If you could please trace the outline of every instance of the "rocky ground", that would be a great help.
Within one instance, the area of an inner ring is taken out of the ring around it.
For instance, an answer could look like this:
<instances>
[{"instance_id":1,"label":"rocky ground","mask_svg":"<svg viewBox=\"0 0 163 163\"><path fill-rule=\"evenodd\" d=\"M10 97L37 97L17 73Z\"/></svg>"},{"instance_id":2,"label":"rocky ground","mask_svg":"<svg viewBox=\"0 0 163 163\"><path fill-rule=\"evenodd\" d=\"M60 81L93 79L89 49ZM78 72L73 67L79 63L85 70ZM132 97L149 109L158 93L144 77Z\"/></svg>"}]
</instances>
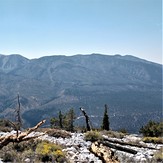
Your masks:
<instances>
[{"instance_id":1,"label":"rocky ground","mask_svg":"<svg viewBox=\"0 0 163 163\"><path fill-rule=\"evenodd\" d=\"M83 133L70 133L70 137L67 138L50 136L47 134L44 135L39 137L39 139L46 140L47 140L56 144L59 144L64 146L64 150L67 154L66 158L67 157L70 162L71 163L101 163L105 161L103 160L108 160L104 162L115 163L128 163L132 162L137 163L153 163L157 161L152 158L154 157L154 153L163 147L163 144L159 144L145 143L141 140L141 138L136 135L127 135L120 139L114 138L110 138L105 135L103 135L103 137L106 143L95 142L85 141ZM29 136L33 136L40 135L40 132L32 132ZM138 146L130 145L125 145L126 142L130 144L134 142L135 145L136 141L139 145ZM0 133L0 136L6 134L11 134L9 133ZM31 160L27 160L28 163ZM108 146L107 144L109 144L109 148ZM128 149L130 150L125 150Z\"/></svg>"}]
</instances>

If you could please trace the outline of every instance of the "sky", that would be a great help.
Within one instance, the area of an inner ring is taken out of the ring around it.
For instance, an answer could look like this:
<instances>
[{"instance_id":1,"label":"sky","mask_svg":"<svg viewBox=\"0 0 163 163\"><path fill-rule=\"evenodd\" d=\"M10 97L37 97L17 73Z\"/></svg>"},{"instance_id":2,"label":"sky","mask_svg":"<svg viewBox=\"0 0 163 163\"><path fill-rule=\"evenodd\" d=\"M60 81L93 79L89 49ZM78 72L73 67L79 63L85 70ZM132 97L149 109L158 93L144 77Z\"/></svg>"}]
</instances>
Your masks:
<instances>
[{"instance_id":1,"label":"sky","mask_svg":"<svg viewBox=\"0 0 163 163\"><path fill-rule=\"evenodd\" d=\"M79 54L86 54L97 53L111 55L117 54L126 55L131 55L158 63L162 63L162 0L0 0L0 54L8 55L11 54L19 54L30 59L33 58L38 58L42 56L59 55L67 55L67 56Z\"/></svg>"}]
</instances>

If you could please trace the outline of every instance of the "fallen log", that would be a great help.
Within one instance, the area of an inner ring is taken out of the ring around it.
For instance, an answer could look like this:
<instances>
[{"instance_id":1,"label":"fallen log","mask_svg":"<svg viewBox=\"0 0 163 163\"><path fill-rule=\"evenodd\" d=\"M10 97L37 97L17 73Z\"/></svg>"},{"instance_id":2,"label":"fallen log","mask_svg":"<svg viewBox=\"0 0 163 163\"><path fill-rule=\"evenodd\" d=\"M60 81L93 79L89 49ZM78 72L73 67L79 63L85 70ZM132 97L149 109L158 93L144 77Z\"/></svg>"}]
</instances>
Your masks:
<instances>
[{"instance_id":1,"label":"fallen log","mask_svg":"<svg viewBox=\"0 0 163 163\"><path fill-rule=\"evenodd\" d=\"M134 143L126 142L121 141L119 140L115 140L108 138L104 138L104 141L107 141L112 143L116 143L122 145L127 145L140 148L146 148L154 150L156 150L156 148L152 147L148 147L148 146Z\"/></svg>"},{"instance_id":2,"label":"fallen log","mask_svg":"<svg viewBox=\"0 0 163 163\"><path fill-rule=\"evenodd\" d=\"M105 146L118 150L122 151L133 154L137 154L137 151L130 148L125 147L123 146L117 145L110 143L107 141L101 141L99 142Z\"/></svg>"},{"instance_id":3,"label":"fallen log","mask_svg":"<svg viewBox=\"0 0 163 163\"><path fill-rule=\"evenodd\" d=\"M0 149L1 149L5 146L11 142L15 143L14 142L18 143L24 141L25 141L36 138L37 137L44 135L42 134L35 136L28 136L30 133L34 131L38 128L43 124L44 124L46 120L43 120L40 122L35 126L31 128L27 129L27 131L21 132L16 132L16 134L9 135L3 136L0 137Z\"/></svg>"}]
</instances>

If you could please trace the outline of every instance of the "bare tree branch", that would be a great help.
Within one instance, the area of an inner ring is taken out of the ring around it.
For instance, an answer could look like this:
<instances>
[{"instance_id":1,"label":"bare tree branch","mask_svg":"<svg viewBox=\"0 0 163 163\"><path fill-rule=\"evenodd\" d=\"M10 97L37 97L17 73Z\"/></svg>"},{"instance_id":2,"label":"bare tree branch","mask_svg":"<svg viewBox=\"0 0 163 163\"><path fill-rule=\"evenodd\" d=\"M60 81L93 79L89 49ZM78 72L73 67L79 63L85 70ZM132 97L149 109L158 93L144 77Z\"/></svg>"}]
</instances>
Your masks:
<instances>
[{"instance_id":1,"label":"bare tree branch","mask_svg":"<svg viewBox=\"0 0 163 163\"><path fill-rule=\"evenodd\" d=\"M11 121L7 120L14 128L16 130L17 136L18 138L18 134L19 134L17 125L15 124Z\"/></svg>"},{"instance_id":2,"label":"bare tree branch","mask_svg":"<svg viewBox=\"0 0 163 163\"><path fill-rule=\"evenodd\" d=\"M26 131L22 132L19 134L18 135L18 130L16 134L9 135L5 136L1 136L0 139L0 149L1 149L9 143L11 142L15 142L20 143L18 142L25 141L31 139L33 139L37 137L42 136L42 134L37 136L26 137L30 134L30 133L34 131L38 128L43 124L44 124L46 120L42 120L42 121L37 124L37 125L32 128L30 128ZM15 124L11 122L13 125Z\"/></svg>"}]
</instances>

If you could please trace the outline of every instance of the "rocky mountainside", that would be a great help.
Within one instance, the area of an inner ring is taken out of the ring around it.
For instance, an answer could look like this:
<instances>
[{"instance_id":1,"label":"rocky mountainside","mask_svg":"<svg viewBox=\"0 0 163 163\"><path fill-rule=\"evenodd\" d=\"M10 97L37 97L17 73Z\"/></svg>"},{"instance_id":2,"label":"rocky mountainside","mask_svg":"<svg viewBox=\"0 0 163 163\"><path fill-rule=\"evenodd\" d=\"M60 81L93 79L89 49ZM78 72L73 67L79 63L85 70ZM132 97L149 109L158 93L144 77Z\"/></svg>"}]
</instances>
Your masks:
<instances>
[{"instance_id":1,"label":"rocky mountainside","mask_svg":"<svg viewBox=\"0 0 163 163\"><path fill-rule=\"evenodd\" d=\"M32 132L26 137L34 138L38 137L38 139L42 141L47 141L59 145L63 147L62 151L64 152L67 159L69 163L81 162L82 163L87 162L100 163L104 162L109 163L126 163L130 162L139 163L161 163L162 161L158 154L163 150L163 144L159 144L147 143L143 142L143 139L137 135L124 135L118 138L114 137L109 137L105 134L99 133L101 136L101 140L89 141L91 140L86 140L86 134L89 132L82 134L84 133L70 133L66 131L62 130L50 129L49 133L47 128L46 130L46 134L43 132ZM25 151L26 146L21 146L21 150L18 151L19 155L14 158L12 157L12 160L20 158L23 158L23 162L31 162L35 161L37 154L37 150L33 151L31 156L23 151ZM6 136L10 136L14 134L16 135L16 131L12 130L14 131L8 132L0 132L0 137ZM0 158L0 163L3 163L3 159L4 155L5 149L2 148L0 155L2 158ZM7 148L12 151L11 145ZM24 153L22 157L20 157L22 151ZM16 151L16 146L14 150ZM11 154L10 158L13 155ZM34 146L33 148L32 150L34 150ZM28 141L25 142L28 143ZM118 132L117 135L118 137ZM14 162L17 160L13 161Z\"/></svg>"},{"instance_id":2,"label":"rocky mountainside","mask_svg":"<svg viewBox=\"0 0 163 163\"><path fill-rule=\"evenodd\" d=\"M93 126L100 126L104 110L104 104L108 104L109 108L110 125L112 129L126 128L129 132L137 132L140 127L150 119L160 120L161 116L162 104L162 65L150 62L131 56L124 56L118 55L112 56L96 54L90 55L60 56L49 56L30 60L19 55L9 55L11 56L0 55L0 110L1 112L0 117L2 118L6 117L10 119L14 119L14 112L17 105L17 94L20 93L21 111L25 124L33 125L44 118L48 119L53 116L56 116L60 110L64 111L73 107L78 118L75 123L80 126L82 117L79 108L80 106L84 107L89 115L90 115Z\"/></svg>"}]
</instances>

